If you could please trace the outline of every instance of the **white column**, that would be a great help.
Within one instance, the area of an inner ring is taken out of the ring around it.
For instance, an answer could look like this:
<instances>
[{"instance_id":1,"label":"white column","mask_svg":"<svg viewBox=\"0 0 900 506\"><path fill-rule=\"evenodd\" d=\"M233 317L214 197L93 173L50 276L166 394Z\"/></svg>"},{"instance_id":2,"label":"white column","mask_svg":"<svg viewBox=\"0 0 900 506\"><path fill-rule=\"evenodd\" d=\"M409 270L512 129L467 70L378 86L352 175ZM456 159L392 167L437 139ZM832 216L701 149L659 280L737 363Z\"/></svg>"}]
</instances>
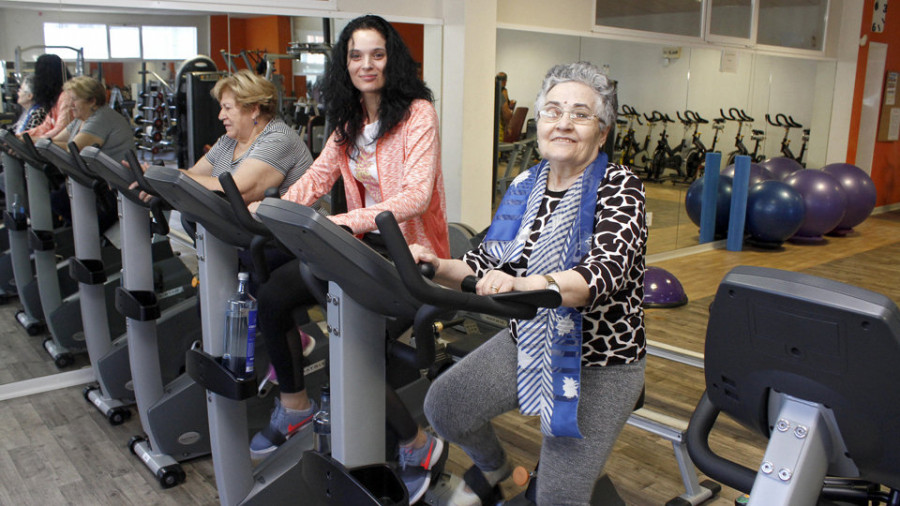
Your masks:
<instances>
[{"instance_id":1,"label":"white column","mask_svg":"<svg viewBox=\"0 0 900 506\"><path fill-rule=\"evenodd\" d=\"M444 25L443 44L442 100L439 104L442 124L442 158L449 220L463 222L479 230L487 226L491 219L492 174L493 128L493 96L496 55L496 22L497 0L445 0L443 4Z\"/></svg>"}]
</instances>

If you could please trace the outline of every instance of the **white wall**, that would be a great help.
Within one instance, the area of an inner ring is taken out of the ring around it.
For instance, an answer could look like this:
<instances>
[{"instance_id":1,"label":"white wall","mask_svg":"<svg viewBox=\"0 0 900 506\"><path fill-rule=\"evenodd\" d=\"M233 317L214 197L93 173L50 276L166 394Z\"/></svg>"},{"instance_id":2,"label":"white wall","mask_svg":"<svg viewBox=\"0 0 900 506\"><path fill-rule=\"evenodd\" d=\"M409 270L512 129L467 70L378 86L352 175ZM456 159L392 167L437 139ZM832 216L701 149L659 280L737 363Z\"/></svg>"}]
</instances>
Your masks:
<instances>
[{"instance_id":1,"label":"white wall","mask_svg":"<svg viewBox=\"0 0 900 506\"><path fill-rule=\"evenodd\" d=\"M820 73L818 66L822 62L757 54L739 50L737 70L733 73L720 71L722 51L717 49L682 47L681 58L665 62L660 44L608 40L597 38L500 29L497 36L497 70L509 73L508 91L511 97L531 109L545 72L554 64L583 60L591 61L598 66L608 65L611 77L618 81L619 104L627 104L648 115L655 109L676 119L676 111L694 110L707 119L718 117L720 108L737 107L756 119L751 128L767 130L768 140L760 149L769 156L778 155L783 129L769 127L764 120L765 113L786 113L808 128L813 116L817 89L833 87L834 74ZM733 148L737 125L731 122L719 138L718 147L727 152ZM670 142L676 143L684 132L680 125L673 125L669 127ZM812 134L827 138L828 117ZM705 143L711 143L713 132L709 125L701 129ZM799 150L801 131L792 130L793 148ZM745 125L745 145L752 150L753 146L749 138L749 127ZM819 155L824 159L825 142L820 144ZM642 139L646 127L640 127L638 133ZM822 105L827 110L830 100Z\"/></svg>"}]
</instances>

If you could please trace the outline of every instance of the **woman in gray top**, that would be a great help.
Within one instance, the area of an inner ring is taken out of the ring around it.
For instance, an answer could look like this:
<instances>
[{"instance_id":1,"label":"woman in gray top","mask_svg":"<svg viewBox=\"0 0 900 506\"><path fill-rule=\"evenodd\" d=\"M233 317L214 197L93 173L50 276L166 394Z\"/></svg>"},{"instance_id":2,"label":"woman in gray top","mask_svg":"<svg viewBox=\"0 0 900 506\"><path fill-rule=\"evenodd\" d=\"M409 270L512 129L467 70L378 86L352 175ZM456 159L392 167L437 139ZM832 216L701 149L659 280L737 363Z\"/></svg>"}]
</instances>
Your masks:
<instances>
[{"instance_id":1,"label":"woman in gray top","mask_svg":"<svg viewBox=\"0 0 900 506\"><path fill-rule=\"evenodd\" d=\"M62 88L69 96L74 119L63 131L53 138L53 142L67 149L68 143L74 141L80 150L87 146L95 145L116 160L124 160L126 152L135 148L131 126L127 118L107 106L107 96L105 87L96 79L86 76L80 76L67 81Z\"/></svg>"},{"instance_id":2,"label":"woman in gray top","mask_svg":"<svg viewBox=\"0 0 900 506\"><path fill-rule=\"evenodd\" d=\"M246 203L262 200L266 189L277 186L281 195L299 178L312 163L312 157L297 133L276 116L277 92L273 84L264 78L246 70L242 70L217 82L212 92L220 104L219 118L224 124L226 132L216 143L205 156L200 158L192 168L185 170L187 174L211 190L222 190L217 176L230 171Z\"/></svg>"},{"instance_id":3,"label":"woman in gray top","mask_svg":"<svg viewBox=\"0 0 900 506\"><path fill-rule=\"evenodd\" d=\"M135 148L131 125L127 118L107 106L107 96L105 86L93 77L80 76L67 81L63 86L63 92L67 97L73 120L51 140L68 152L68 144L73 141L80 150L88 146L98 146L100 150L116 160L124 160L126 152ZM98 223L101 233L117 221L116 198L112 191L105 187L97 196ZM68 225L71 221L70 203L64 187L51 192L51 208Z\"/></svg>"}]
</instances>

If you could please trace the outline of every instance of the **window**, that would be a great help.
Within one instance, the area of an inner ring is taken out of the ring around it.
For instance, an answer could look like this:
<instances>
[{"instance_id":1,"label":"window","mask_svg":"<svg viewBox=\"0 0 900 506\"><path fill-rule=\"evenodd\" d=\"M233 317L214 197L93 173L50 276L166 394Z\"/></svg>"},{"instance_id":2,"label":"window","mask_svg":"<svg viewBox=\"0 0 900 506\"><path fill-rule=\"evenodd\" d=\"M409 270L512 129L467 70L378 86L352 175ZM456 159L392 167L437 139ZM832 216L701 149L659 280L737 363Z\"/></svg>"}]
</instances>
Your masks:
<instances>
[{"instance_id":1,"label":"window","mask_svg":"<svg viewBox=\"0 0 900 506\"><path fill-rule=\"evenodd\" d=\"M694 0L663 0L652 2L644 2L613 0L595 0L595 24L602 26L697 37L701 35L702 2Z\"/></svg>"},{"instance_id":2,"label":"window","mask_svg":"<svg viewBox=\"0 0 900 506\"><path fill-rule=\"evenodd\" d=\"M84 59L93 60L124 59L181 60L196 56L198 52L198 28L191 26L109 26L102 24L44 23L44 44L48 46L63 46L84 49ZM64 48L50 48L47 52L59 55L62 59L75 60L75 52Z\"/></svg>"},{"instance_id":3,"label":"window","mask_svg":"<svg viewBox=\"0 0 900 506\"><path fill-rule=\"evenodd\" d=\"M143 58L150 60L181 60L197 56L197 28L188 26L142 26L142 34Z\"/></svg>"},{"instance_id":4,"label":"window","mask_svg":"<svg viewBox=\"0 0 900 506\"><path fill-rule=\"evenodd\" d=\"M141 43L140 28L135 26L109 26L109 35L110 57L114 59L121 59L132 58L137 59L141 58Z\"/></svg>"},{"instance_id":5,"label":"window","mask_svg":"<svg viewBox=\"0 0 900 506\"><path fill-rule=\"evenodd\" d=\"M68 46L84 49L84 59L104 60L109 58L107 33L106 25L98 24L52 23L44 23L44 43L48 46ZM56 54L64 59L75 60L75 53L71 50L56 48L47 50L48 53Z\"/></svg>"},{"instance_id":6,"label":"window","mask_svg":"<svg viewBox=\"0 0 900 506\"><path fill-rule=\"evenodd\" d=\"M802 49L822 50L824 45L825 27L828 11L828 0L759 0L759 22L758 43L769 45Z\"/></svg>"}]
</instances>

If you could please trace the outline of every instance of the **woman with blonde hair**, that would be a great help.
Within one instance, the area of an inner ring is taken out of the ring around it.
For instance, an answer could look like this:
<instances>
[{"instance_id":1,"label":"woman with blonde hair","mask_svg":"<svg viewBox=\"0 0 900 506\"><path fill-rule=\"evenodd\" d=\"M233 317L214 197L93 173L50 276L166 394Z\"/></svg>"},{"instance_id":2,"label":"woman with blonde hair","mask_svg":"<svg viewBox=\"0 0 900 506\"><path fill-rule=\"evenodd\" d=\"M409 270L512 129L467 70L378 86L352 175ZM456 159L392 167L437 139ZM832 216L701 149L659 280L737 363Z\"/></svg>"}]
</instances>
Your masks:
<instances>
[{"instance_id":1,"label":"woman with blonde hair","mask_svg":"<svg viewBox=\"0 0 900 506\"><path fill-rule=\"evenodd\" d=\"M226 131L205 156L201 157L192 168L186 170L187 174L211 190L222 190L217 176L230 171L245 201L251 203L262 199L266 189L277 186L282 196L291 185L299 179L312 162L312 157L297 133L277 116L277 90L272 83L248 70L242 70L218 81L212 91L221 108L218 118L222 121Z\"/></svg>"}]
</instances>

